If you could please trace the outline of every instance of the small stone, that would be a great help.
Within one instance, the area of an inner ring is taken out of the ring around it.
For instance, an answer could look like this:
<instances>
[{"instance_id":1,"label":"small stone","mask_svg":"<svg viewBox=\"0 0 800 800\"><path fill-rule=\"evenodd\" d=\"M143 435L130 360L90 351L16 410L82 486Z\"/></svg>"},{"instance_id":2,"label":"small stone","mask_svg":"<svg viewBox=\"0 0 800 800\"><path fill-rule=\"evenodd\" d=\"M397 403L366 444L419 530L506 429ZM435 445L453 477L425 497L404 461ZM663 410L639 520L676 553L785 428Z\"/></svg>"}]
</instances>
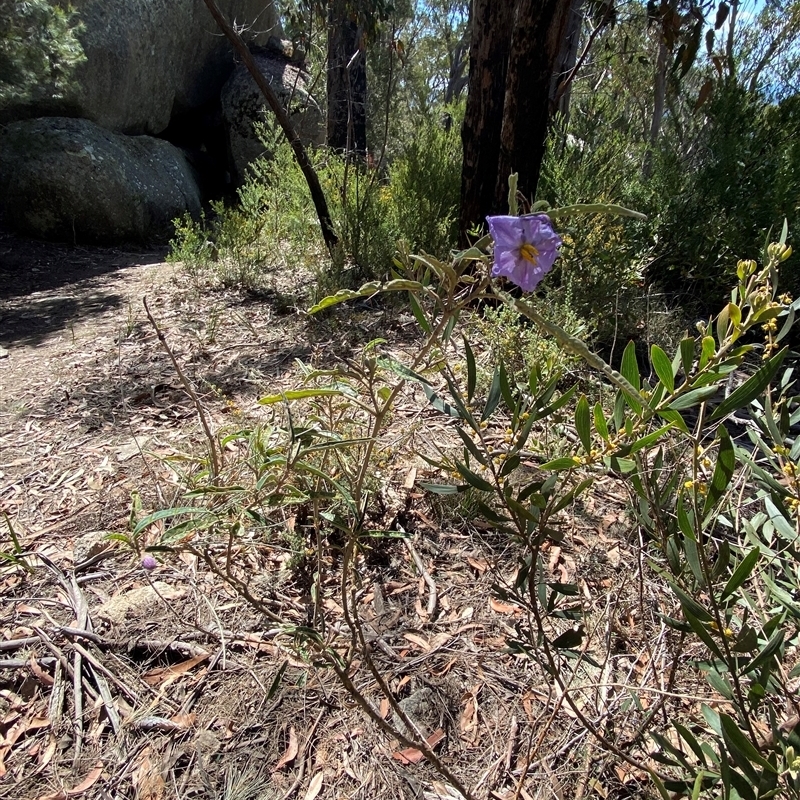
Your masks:
<instances>
[{"instance_id":1,"label":"small stone","mask_svg":"<svg viewBox=\"0 0 800 800\"><path fill-rule=\"evenodd\" d=\"M157 581L150 585L142 586L127 591L111 599L97 608L95 613L98 618L115 625L122 625L129 620L142 619L165 600L170 601L185 596L185 590L175 588L164 582Z\"/></svg>"},{"instance_id":2,"label":"small stone","mask_svg":"<svg viewBox=\"0 0 800 800\"><path fill-rule=\"evenodd\" d=\"M9 350L5 348L1 347L0 348L0 359L5 358L9 356Z\"/></svg>"},{"instance_id":3,"label":"small stone","mask_svg":"<svg viewBox=\"0 0 800 800\"><path fill-rule=\"evenodd\" d=\"M73 559L75 564L81 564L91 558L99 554L115 547L115 541L107 539L107 531L91 531L76 538L73 545Z\"/></svg>"}]
</instances>

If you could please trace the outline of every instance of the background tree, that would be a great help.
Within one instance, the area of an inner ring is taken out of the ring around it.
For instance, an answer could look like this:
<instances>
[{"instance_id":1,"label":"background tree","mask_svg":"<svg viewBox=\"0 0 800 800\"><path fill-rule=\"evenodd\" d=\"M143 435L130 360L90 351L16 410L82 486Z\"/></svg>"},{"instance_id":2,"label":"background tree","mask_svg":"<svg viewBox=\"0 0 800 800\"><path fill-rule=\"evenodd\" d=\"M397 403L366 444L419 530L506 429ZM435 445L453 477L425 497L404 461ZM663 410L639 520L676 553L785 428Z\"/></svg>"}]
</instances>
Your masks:
<instances>
[{"instance_id":1,"label":"background tree","mask_svg":"<svg viewBox=\"0 0 800 800\"><path fill-rule=\"evenodd\" d=\"M331 0L328 4L327 125L327 145L335 150L365 156L367 149L366 117L367 109L367 79L365 31L359 20L356 11L348 0Z\"/></svg>"},{"instance_id":2,"label":"background tree","mask_svg":"<svg viewBox=\"0 0 800 800\"><path fill-rule=\"evenodd\" d=\"M519 173L519 188L523 195L532 196L535 192L545 148L550 112L551 86L558 56L567 33L572 0L497 0L475 0L472 6L469 88L462 138L464 147L460 223L462 238L471 226L482 221L486 215L504 211L508 177L511 172Z\"/></svg>"}]
</instances>

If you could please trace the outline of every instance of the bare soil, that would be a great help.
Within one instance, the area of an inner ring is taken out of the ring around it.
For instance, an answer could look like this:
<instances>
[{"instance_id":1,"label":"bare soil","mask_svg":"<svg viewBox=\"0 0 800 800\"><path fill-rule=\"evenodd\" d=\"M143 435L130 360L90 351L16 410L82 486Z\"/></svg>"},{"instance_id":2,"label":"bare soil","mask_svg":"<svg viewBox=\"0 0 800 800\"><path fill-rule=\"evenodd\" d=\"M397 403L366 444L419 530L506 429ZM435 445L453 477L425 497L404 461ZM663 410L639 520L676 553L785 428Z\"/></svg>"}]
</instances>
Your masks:
<instances>
[{"instance_id":1,"label":"bare soil","mask_svg":"<svg viewBox=\"0 0 800 800\"><path fill-rule=\"evenodd\" d=\"M405 322L374 308L313 325L282 303L235 292L200 292L161 252L75 247L28 241L3 232L0 236L0 551L6 559L0 573L0 797L18 800L68 798L224 798L230 800L305 798L457 798L427 763L375 728L328 671L279 645L272 625L194 557L166 558L149 574L131 549L106 537L129 532L131 516L177 503L182 489L168 460L203 451L203 440L194 407L144 315L144 297L218 430L260 420L259 396L291 382L295 359L327 365L378 335L409 336ZM363 566L362 616L381 641L373 655L397 699L402 698L444 761L478 797L502 800L574 796L647 797L646 776L600 752L538 665L506 651L506 641L525 620L519 608L491 599L491 584L514 573L516 555L510 544L473 522L467 508L439 514L409 480L408 464L401 461L387 469L387 481L400 497L414 547L392 541ZM566 540L549 554L554 580L579 583L593 635L605 649L601 676L580 695L587 715L615 741L624 741L656 699L671 666L666 633L652 625L661 598L634 583L636 550L627 542L623 495L609 483L603 508L585 508L573 519ZM304 624L311 602L302 580L287 580L274 595L284 615ZM381 714L392 717L369 672L354 669L353 680ZM437 608L428 615L429 589L413 563L414 548L438 587ZM286 554L261 551L248 569L266 574L284 562ZM618 713L631 694L619 686L635 687L640 710ZM423 417L424 431L436 436L436 420ZM331 625L341 610L330 603ZM614 713L624 727L612 731Z\"/></svg>"}]
</instances>

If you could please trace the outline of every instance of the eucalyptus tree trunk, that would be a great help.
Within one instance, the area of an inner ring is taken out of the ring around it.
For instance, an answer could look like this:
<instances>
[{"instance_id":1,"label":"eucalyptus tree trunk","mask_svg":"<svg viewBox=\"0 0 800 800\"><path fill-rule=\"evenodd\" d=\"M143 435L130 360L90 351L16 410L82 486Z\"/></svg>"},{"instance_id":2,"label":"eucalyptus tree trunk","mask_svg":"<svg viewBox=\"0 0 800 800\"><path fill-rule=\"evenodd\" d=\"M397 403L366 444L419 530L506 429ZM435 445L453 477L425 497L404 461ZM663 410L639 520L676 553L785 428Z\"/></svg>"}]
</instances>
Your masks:
<instances>
[{"instance_id":1,"label":"eucalyptus tree trunk","mask_svg":"<svg viewBox=\"0 0 800 800\"><path fill-rule=\"evenodd\" d=\"M581 30L584 18L583 13L584 0L572 0L565 37L562 41L551 82L550 94L551 106L554 112L568 119L571 94L572 79L562 87L562 82L566 80L576 66L581 35Z\"/></svg>"},{"instance_id":2,"label":"eucalyptus tree trunk","mask_svg":"<svg viewBox=\"0 0 800 800\"><path fill-rule=\"evenodd\" d=\"M349 10L346 0L330 0L328 12L327 126L327 144L331 149L365 158L367 149L366 122L367 82L365 53L363 43L363 31Z\"/></svg>"},{"instance_id":3,"label":"eucalyptus tree trunk","mask_svg":"<svg viewBox=\"0 0 800 800\"><path fill-rule=\"evenodd\" d=\"M471 33L469 90L462 134L464 149L460 219L462 241L466 241L466 232L472 225L483 222L486 215L507 212L507 182L511 172L518 172L518 188L528 198L534 195L545 150L550 113L550 92L554 69L567 30L572 0L474 0L471 10Z\"/></svg>"},{"instance_id":4,"label":"eucalyptus tree trunk","mask_svg":"<svg viewBox=\"0 0 800 800\"><path fill-rule=\"evenodd\" d=\"M518 173L518 190L524 197L533 198L546 148L547 136L551 115L550 92L554 70L567 33L572 0L518 0L515 15L507 76L503 118L495 191L495 203L501 208L508 196L508 176L513 172Z\"/></svg>"},{"instance_id":5,"label":"eucalyptus tree trunk","mask_svg":"<svg viewBox=\"0 0 800 800\"><path fill-rule=\"evenodd\" d=\"M468 94L462 133L463 152L460 227L462 238L473 224L482 222L485 215L503 210L495 203L495 191L505 95L505 86L514 14L514 0L473 0L470 13L471 38L469 60Z\"/></svg>"}]
</instances>

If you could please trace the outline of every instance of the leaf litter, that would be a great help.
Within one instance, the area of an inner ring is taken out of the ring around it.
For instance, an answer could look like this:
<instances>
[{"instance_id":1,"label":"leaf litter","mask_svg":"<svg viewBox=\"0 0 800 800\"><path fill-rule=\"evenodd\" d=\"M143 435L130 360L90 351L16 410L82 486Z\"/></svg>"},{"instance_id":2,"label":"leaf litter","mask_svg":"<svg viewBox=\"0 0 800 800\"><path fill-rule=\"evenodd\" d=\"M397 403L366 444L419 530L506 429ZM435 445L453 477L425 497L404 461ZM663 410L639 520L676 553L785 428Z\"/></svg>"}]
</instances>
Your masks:
<instances>
[{"instance_id":1,"label":"leaf litter","mask_svg":"<svg viewBox=\"0 0 800 800\"><path fill-rule=\"evenodd\" d=\"M292 384L295 357L327 365L388 328L381 309L354 312L347 323L308 323L300 315L278 313L271 302L234 292L200 293L155 254L31 243L11 237L32 270L8 280L0 295L0 342L9 354L0 363L0 521L12 530L20 548L2 545L16 557L0 569L4 613L0 629L0 797L18 800L74 798L296 798L457 797L413 748L402 748L368 723L332 675L282 649L271 626L195 558L186 555L145 575L132 551L121 545L79 547L91 533L126 534L133 508L161 508L173 502L181 486L165 461L202 448L202 436L193 408L144 319L141 302L145 294L216 427L259 417L259 395ZM556 782L594 791L616 785L629 791L639 778L593 757L573 713L541 668L505 647L523 611L493 596L492 585L514 580L514 549L465 515L443 513L413 488L428 467L405 462L390 471L387 496L403 497L410 549L399 540L388 545L384 562L366 565L363 579L372 590L359 607L373 643L373 657L398 700L430 688L437 723L426 740L465 782L490 798L534 797ZM574 515L571 533L545 556L554 581L569 583L581 574L589 642L601 635L605 619L619 644L611 667L575 694L584 713L603 721L635 693L644 708L658 699L669 664L664 631L656 623L664 599L654 590L646 602L656 611L643 618L631 578L636 556L627 542L624 490L609 481L606 505ZM398 409L398 425L423 424L428 438L450 435L438 418L413 406ZM302 622L307 609L301 585L280 585L286 615ZM277 574L284 556L261 549L247 556L249 573ZM358 685L385 719L392 712L367 674L357 674ZM324 609L330 624L340 626L342 610L335 602ZM697 699L683 701L695 707L709 692L697 686Z\"/></svg>"}]
</instances>

